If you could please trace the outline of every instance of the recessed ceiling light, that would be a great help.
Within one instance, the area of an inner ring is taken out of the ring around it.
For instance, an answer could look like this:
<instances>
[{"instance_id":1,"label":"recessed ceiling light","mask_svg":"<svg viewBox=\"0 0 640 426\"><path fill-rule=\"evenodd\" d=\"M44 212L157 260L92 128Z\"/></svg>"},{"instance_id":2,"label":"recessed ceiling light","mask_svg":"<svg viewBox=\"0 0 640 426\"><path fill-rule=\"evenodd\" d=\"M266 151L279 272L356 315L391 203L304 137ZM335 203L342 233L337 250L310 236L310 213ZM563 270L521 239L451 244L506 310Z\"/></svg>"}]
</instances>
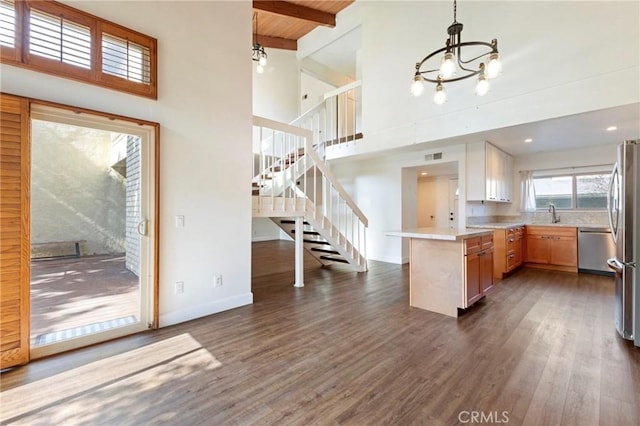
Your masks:
<instances>
[{"instance_id":1,"label":"recessed ceiling light","mask_svg":"<svg viewBox=\"0 0 640 426\"><path fill-rule=\"evenodd\" d=\"M426 172L422 172L421 175L424 176L428 175L428 173Z\"/></svg>"},{"instance_id":2,"label":"recessed ceiling light","mask_svg":"<svg viewBox=\"0 0 640 426\"><path fill-rule=\"evenodd\" d=\"M605 129L608 131L613 131L617 130L617 127L615 126L610 126Z\"/></svg>"},{"instance_id":3,"label":"recessed ceiling light","mask_svg":"<svg viewBox=\"0 0 640 426\"><path fill-rule=\"evenodd\" d=\"M526 143L531 143L533 140L534 139L528 138L523 141Z\"/></svg>"}]
</instances>

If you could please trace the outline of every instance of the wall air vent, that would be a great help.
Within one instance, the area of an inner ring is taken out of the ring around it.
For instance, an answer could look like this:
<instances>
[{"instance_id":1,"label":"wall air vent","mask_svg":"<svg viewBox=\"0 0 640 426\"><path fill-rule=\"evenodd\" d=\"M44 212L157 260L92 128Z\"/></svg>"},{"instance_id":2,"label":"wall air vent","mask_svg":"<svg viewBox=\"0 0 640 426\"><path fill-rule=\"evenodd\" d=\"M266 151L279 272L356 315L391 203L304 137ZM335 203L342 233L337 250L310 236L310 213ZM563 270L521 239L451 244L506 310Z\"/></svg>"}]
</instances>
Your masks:
<instances>
[{"instance_id":1,"label":"wall air vent","mask_svg":"<svg viewBox=\"0 0 640 426\"><path fill-rule=\"evenodd\" d=\"M442 159L442 152L437 152L439 153L434 153L425 155L425 161L440 160Z\"/></svg>"}]
</instances>

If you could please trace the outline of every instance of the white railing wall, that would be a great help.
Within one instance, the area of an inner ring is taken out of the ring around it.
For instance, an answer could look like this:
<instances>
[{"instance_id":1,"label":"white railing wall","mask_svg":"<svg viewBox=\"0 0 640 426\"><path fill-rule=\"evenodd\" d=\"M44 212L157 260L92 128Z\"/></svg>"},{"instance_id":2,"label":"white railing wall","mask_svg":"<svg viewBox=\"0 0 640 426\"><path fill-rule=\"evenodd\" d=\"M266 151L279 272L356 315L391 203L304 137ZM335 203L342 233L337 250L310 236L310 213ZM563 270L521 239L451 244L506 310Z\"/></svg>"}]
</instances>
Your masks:
<instances>
[{"instance_id":1,"label":"white railing wall","mask_svg":"<svg viewBox=\"0 0 640 426\"><path fill-rule=\"evenodd\" d=\"M356 257L361 256L366 263L366 231L368 220L326 165L314 147L314 134L313 130L254 116L253 123L265 147L254 161L253 180L254 188L258 188L257 209L261 212L270 209L279 211L290 209L293 216L301 209L305 212L305 216L318 221L324 229L329 229L332 237Z\"/></svg>"}]
</instances>

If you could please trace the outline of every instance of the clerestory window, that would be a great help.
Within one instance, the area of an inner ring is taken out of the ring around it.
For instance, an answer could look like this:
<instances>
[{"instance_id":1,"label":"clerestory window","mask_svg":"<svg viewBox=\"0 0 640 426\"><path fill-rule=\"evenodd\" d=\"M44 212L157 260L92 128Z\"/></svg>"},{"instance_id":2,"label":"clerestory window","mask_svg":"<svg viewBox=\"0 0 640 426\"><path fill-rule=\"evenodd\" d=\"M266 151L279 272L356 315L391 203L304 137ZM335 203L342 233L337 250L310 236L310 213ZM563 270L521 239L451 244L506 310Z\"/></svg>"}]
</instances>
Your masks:
<instances>
[{"instance_id":1,"label":"clerestory window","mask_svg":"<svg viewBox=\"0 0 640 426\"><path fill-rule=\"evenodd\" d=\"M4 62L64 77L88 82L105 87L157 99L157 41L153 38L54 1L30 1L0 0L0 51Z\"/></svg>"}]
</instances>

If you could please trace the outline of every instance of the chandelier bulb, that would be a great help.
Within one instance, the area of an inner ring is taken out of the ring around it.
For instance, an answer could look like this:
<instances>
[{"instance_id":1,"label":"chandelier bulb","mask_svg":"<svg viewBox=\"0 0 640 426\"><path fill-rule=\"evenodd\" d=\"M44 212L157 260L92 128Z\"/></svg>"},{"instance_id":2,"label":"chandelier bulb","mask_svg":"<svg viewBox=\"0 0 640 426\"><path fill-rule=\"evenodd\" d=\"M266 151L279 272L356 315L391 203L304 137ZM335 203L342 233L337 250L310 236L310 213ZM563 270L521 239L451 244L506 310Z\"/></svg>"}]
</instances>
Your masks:
<instances>
[{"instance_id":1,"label":"chandelier bulb","mask_svg":"<svg viewBox=\"0 0 640 426\"><path fill-rule=\"evenodd\" d=\"M451 78L456 72L455 57L452 52L447 52L443 57L441 62L440 71L440 75L445 79Z\"/></svg>"},{"instance_id":2,"label":"chandelier bulb","mask_svg":"<svg viewBox=\"0 0 640 426\"><path fill-rule=\"evenodd\" d=\"M263 67L266 66L267 62L267 60L266 53L265 55L264 53L260 55L259 60L259 65Z\"/></svg>"},{"instance_id":3,"label":"chandelier bulb","mask_svg":"<svg viewBox=\"0 0 640 426\"><path fill-rule=\"evenodd\" d=\"M436 90L433 97L433 100L435 104L442 105L446 100L446 93L443 86L439 83L438 83L436 87Z\"/></svg>"},{"instance_id":4,"label":"chandelier bulb","mask_svg":"<svg viewBox=\"0 0 640 426\"><path fill-rule=\"evenodd\" d=\"M264 71L264 67L262 65L258 64L256 68L256 70L258 74L262 74Z\"/></svg>"},{"instance_id":5,"label":"chandelier bulb","mask_svg":"<svg viewBox=\"0 0 640 426\"><path fill-rule=\"evenodd\" d=\"M494 78L500 75L502 71L502 65L498 54L499 53L495 52L490 54L489 59L487 66L486 73L487 78Z\"/></svg>"},{"instance_id":6,"label":"chandelier bulb","mask_svg":"<svg viewBox=\"0 0 640 426\"><path fill-rule=\"evenodd\" d=\"M418 97L423 93L424 89L424 81L421 75L417 73L414 77L413 82L411 88L411 94L416 97Z\"/></svg>"},{"instance_id":7,"label":"chandelier bulb","mask_svg":"<svg viewBox=\"0 0 640 426\"><path fill-rule=\"evenodd\" d=\"M486 76L485 76L483 72L478 78L475 91L478 96L483 96L487 94L490 88L490 84Z\"/></svg>"}]
</instances>

